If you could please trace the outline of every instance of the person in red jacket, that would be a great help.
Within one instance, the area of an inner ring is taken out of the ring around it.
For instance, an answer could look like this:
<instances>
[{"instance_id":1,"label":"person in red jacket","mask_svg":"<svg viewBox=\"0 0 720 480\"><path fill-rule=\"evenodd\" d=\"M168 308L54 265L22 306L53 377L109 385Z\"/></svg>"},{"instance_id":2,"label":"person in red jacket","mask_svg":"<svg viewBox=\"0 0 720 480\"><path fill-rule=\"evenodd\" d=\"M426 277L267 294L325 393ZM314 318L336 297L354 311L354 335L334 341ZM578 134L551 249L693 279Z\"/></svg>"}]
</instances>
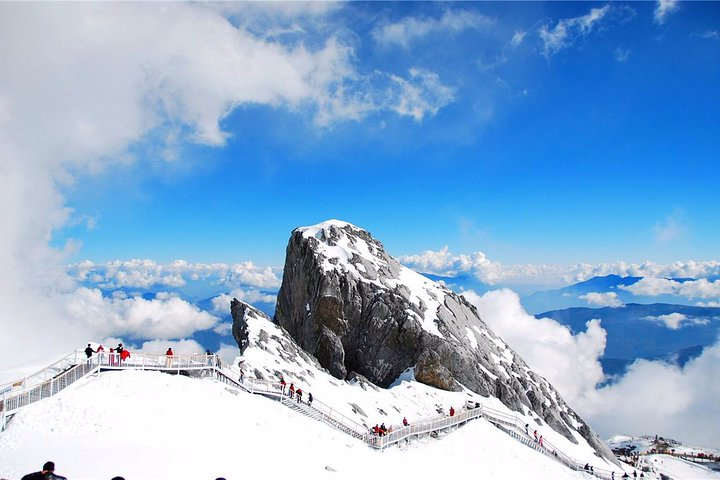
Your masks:
<instances>
[{"instance_id":1,"label":"person in red jacket","mask_svg":"<svg viewBox=\"0 0 720 480\"><path fill-rule=\"evenodd\" d=\"M172 350L172 348L168 348L166 352L166 367L170 367L172 363L172 358L174 354Z\"/></svg>"},{"instance_id":2,"label":"person in red jacket","mask_svg":"<svg viewBox=\"0 0 720 480\"><path fill-rule=\"evenodd\" d=\"M449 412L449 414L451 417L454 416L455 412L454 408L451 405Z\"/></svg>"}]
</instances>

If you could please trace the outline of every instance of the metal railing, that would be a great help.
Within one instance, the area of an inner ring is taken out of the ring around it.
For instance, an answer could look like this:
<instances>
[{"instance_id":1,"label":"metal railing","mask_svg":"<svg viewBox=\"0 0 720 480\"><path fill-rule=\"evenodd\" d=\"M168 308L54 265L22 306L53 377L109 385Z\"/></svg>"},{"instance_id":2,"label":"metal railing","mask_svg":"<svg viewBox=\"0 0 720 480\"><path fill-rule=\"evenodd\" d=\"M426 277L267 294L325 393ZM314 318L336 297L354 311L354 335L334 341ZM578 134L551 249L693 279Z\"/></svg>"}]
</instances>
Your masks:
<instances>
[{"instance_id":1,"label":"metal railing","mask_svg":"<svg viewBox=\"0 0 720 480\"><path fill-rule=\"evenodd\" d=\"M170 356L162 354L132 354L123 361L119 354L100 352L86 359L82 352L73 352L45 369L16 382L0 386L2 397L0 404L0 431L4 430L7 416L27 405L52 396L63 390L88 374L106 370L131 369L173 371L198 370L211 372L218 381L238 387L247 392L262 395L280 401L283 405L299 410L312 417L362 440L371 447L381 450L407 439L455 428L469 421L482 417L522 443L575 470L585 471L599 478L612 479L612 470L595 469L591 472L583 469L585 465L565 455L550 442L544 439L542 444L527 433L524 424L514 415L482 405L462 409L452 416L437 416L415 422L407 426L392 427L383 435L378 435L359 423L330 406L316 399L310 404L305 400L298 403L297 398L290 398L282 384L278 382L248 378L241 375L236 381L234 371L223 368L217 356L204 354L182 354Z\"/></svg>"},{"instance_id":2,"label":"metal railing","mask_svg":"<svg viewBox=\"0 0 720 480\"><path fill-rule=\"evenodd\" d=\"M59 360L40 370L21 379L15 381L0 385L0 391L16 392L23 389L32 388L45 382L56 376L60 373L86 360L86 357L83 352L77 351L69 354Z\"/></svg>"},{"instance_id":3,"label":"metal railing","mask_svg":"<svg viewBox=\"0 0 720 480\"><path fill-rule=\"evenodd\" d=\"M417 437L434 432L443 431L459 425L483 415L483 409L481 407L473 409L469 409L460 411L454 416L443 416L426 419L415 422L407 426L397 427L391 427L386 434L378 435L371 433L367 434L367 442L371 447L382 449L413 436Z\"/></svg>"},{"instance_id":4,"label":"metal railing","mask_svg":"<svg viewBox=\"0 0 720 480\"><path fill-rule=\"evenodd\" d=\"M65 371L38 384L32 386L28 385L17 391L4 391L0 407L1 412L0 419L0 431L5 429L8 416L14 413L18 410L23 407L54 395L58 393L88 374L98 370L98 365L90 359L88 361L70 367Z\"/></svg>"},{"instance_id":5,"label":"metal railing","mask_svg":"<svg viewBox=\"0 0 720 480\"><path fill-rule=\"evenodd\" d=\"M244 377L238 383L247 391L254 394L258 394L278 400L284 405L293 407L299 405L299 409L307 413L315 413L315 417L358 438L365 439L367 432L367 428L359 423L330 406L314 398L312 403L308 403L307 398L298 402L296 393L293 397L289 397L289 391L279 382L255 379ZM307 410L308 407L313 410Z\"/></svg>"},{"instance_id":6,"label":"metal railing","mask_svg":"<svg viewBox=\"0 0 720 480\"><path fill-rule=\"evenodd\" d=\"M25 406L55 395L86 375L102 370L125 369L148 369L169 371L202 370L219 370L220 362L216 355L196 354L167 356L162 354L132 354L123 361L120 354L100 352L87 358L84 352L73 352L42 370L15 382L0 386L1 397L0 404L0 431L5 429L8 416Z\"/></svg>"}]
</instances>

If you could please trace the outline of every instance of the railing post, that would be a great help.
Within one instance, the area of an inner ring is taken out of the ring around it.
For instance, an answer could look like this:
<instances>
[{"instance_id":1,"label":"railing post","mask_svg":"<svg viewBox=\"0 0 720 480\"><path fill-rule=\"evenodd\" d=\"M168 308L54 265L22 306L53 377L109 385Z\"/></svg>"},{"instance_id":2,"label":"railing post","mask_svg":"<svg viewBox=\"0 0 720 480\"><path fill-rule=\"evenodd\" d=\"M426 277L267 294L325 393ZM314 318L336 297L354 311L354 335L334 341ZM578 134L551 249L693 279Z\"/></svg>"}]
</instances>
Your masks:
<instances>
[{"instance_id":1,"label":"railing post","mask_svg":"<svg viewBox=\"0 0 720 480\"><path fill-rule=\"evenodd\" d=\"M0 432L5 430L6 426L6 421L7 399L7 394L8 390L7 389L2 392L2 412L0 420Z\"/></svg>"}]
</instances>

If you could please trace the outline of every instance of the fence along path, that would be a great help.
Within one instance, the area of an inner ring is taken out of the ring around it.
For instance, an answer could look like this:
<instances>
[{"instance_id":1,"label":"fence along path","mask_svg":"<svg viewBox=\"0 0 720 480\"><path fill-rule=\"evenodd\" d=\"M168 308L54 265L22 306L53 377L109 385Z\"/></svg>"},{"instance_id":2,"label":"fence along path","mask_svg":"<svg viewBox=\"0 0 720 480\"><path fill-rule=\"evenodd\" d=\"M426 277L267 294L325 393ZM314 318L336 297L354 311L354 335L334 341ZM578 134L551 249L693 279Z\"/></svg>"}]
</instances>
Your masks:
<instances>
[{"instance_id":1,"label":"fence along path","mask_svg":"<svg viewBox=\"0 0 720 480\"><path fill-rule=\"evenodd\" d=\"M224 383L252 394L257 394L278 401L285 406L331 426L361 440L371 447L381 450L404 441L457 428L474 419L483 418L525 445L575 470L583 470L583 464L565 455L551 443L544 439L542 446L527 434L524 426L517 416L481 405L476 408L463 408L453 416L437 416L419 420L408 426L396 427L383 436L375 435L362 425L315 398L311 405L306 401L300 402L286 395L280 383L242 377L238 378L234 372L223 367L216 355L195 354L167 356L163 354L133 354L126 360L120 360L119 354L99 353L87 359L83 352L74 352L45 368L21 380L0 386L0 431L5 429L8 418L23 407L58 393L87 375L110 370L155 370L176 372L198 377L210 376ZM602 479L612 479L612 471L595 468L591 474Z\"/></svg>"}]
</instances>

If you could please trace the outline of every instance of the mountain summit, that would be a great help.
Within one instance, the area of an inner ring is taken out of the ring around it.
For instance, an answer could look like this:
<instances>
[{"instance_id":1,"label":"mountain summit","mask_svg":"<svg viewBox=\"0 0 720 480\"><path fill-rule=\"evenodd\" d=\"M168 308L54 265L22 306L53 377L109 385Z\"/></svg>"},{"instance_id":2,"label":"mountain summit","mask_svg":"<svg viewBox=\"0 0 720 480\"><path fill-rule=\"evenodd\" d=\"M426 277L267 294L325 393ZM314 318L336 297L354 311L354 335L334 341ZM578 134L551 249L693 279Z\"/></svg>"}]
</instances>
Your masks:
<instances>
[{"instance_id":1,"label":"mountain summit","mask_svg":"<svg viewBox=\"0 0 720 480\"><path fill-rule=\"evenodd\" d=\"M442 389L458 391L467 389L486 397L495 397L512 410L541 420L573 443L577 443L576 432L583 436L601 457L615 460L610 450L566 403L548 381L531 370L523 360L481 320L475 308L459 295L405 267L384 251L383 245L366 231L347 222L332 220L313 226L294 229L288 244L283 276L274 321L289 333L303 350L312 355L337 379L351 379L359 374L378 386L388 387L404 375L413 374L416 381Z\"/></svg>"}]
</instances>

